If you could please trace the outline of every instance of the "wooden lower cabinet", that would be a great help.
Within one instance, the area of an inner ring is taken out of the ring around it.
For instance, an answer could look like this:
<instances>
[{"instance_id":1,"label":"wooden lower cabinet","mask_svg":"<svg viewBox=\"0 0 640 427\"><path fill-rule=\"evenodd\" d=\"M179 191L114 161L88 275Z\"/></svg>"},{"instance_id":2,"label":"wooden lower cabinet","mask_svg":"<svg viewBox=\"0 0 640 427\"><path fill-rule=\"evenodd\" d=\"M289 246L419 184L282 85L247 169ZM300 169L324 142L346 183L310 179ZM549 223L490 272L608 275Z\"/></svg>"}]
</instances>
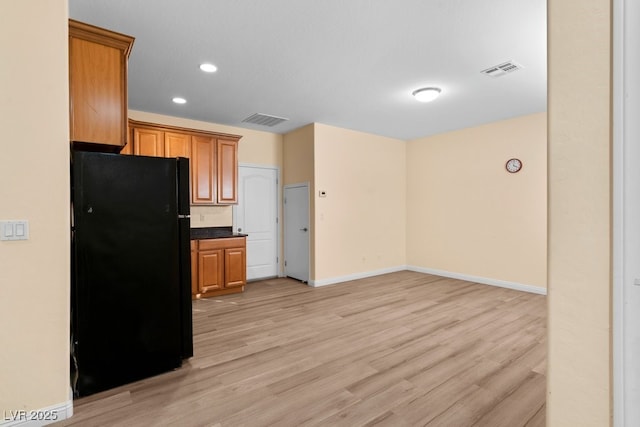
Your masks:
<instances>
[{"instance_id":1,"label":"wooden lower cabinet","mask_svg":"<svg viewBox=\"0 0 640 427\"><path fill-rule=\"evenodd\" d=\"M229 238L211 239L192 241L191 263L192 267L192 295L194 299L199 298L242 292L246 283L246 237L233 237Z\"/></svg>"},{"instance_id":2,"label":"wooden lower cabinet","mask_svg":"<svg viewBox=\"0 0 640 427\"><path fill-rule=\"evenodd\" d=\"M238 287L246 285L246 249L243 247L224 249L224 260L225 264L224 273L225 273L224 280L224 284L226 288Z\"/></svg>"},{"instance_id":3,"label":"wooden lower cabinet","mask_svg":"<svg viewBox=\"0 0 640 427\"><path fill-rule=\"evenodd\" d=\"M198 293L205 294L222 289L224 287L223 276L224 271L222 266L224 249L216 249L214 250L199 251L197 260L198 264Z\"/></svg>"}]
</instances>

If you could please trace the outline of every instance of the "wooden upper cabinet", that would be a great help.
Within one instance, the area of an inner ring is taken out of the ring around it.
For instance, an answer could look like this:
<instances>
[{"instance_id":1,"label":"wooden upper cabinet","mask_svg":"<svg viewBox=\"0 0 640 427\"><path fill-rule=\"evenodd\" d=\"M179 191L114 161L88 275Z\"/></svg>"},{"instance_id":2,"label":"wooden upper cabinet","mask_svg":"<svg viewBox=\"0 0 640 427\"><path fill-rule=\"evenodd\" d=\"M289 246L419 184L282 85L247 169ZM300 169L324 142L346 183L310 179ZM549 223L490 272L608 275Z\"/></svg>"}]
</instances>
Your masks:
<instances>
[{"instance_id":1,"label":"wooden upper cabinet","mask_svg":"<svg viewBox=\"0 0 640 427\"><path fill-rule=\"evenodd\" d=\"M217 204L233 204L238 202L237 192L238 184L238 141L221 139L217 139Z\"/></svg>"},{"instance_id":2,"label":"wooden upper cabinet","mask_svg":"<svg viewBox=\"0 0 640 427\"><path fill-rule=\"evenodd\" d=\"M237 203L238 173L238 144L241 136L183 128L179 127L129 120L130 136L130 142L128 146L134 155L158 156L171 158L178 157L185 157L190 159L191 198L191 205L225 205Z\"/></svg>"},{"instance_id":3,"label":"wooden upper cabinet","mask_svg":"<svg viewBox=\"0 0 640 427\"><path fill-rule=\"evenodd\" d=\"M192 194L191 204L215 204L216 200L216 184L214 179L216 172L216 139L212 137L202 136L192 136L191 166Z\"/></svg>"},{"instance_id":4,"label":"wooden upper cabinet","mask_svg":"<svg viewBox=\"0 0 640 427\"><path fill-rule=\"evenodd\" d=\"M179 157L183 157L190 158L191 148L191 136L188 134L173 132L167 132L162 129L150 126L142 126L136 125L131 122L131 142L119 153L124 154L131 154L147 156L172 158ZM129 149L131 153L127 152Z\"/></svg>"},{"instance_id":5,"label":"wooden upper cabinet","mask_svg":"<svg viewBox=\"0 0 640 427\"><path fill-rule=\"evenodd\" d=\"M158 157L163 157L165 145L164 142L164 132L151 129L137 128L133 128L133 151L135 155Z\"/></svg>"},{"instance_id":6,"label":"wooden upper cabinet","mask_svg":"<svg viewBox=\"0 0 640 427\"><path fill-rule=\"evenodd\" d=\"M128 136L126 145L121 149L119 153L123 155L132 155L134 154L133 149L133 136L130 127L128 127L127 136Z\"/></svg>"},{"instance_id":7,"label":"wooden upper cabinet","mask_svg":"<svg viewBox=\"0 0 640 427\"><path fill-rule=\"evenodd\" d=\"M103 144L113 147L107 150L118 151L127 144L127 61L135 38L69 19L69 77L70 99L70 141Z\"/></svg>"},{"instance_id":8,"label":"wooden upper cabinet","mask_svg":"<svg viewBox=\"0 0 640 427\"><path fill-rule=\"evenodd\" d=\"M129 142L121 149L120 154L125 155L133 155L133 148L132 150L133 143L131 142Z\"/></svg>"},{"instance_id":9,"label":"wooden upper cabinet","mask_svg":"<svg viewBox=\"0 0 640 427\"><path fill-rule=\"evenodd\" d=\"M165 146L165 157L173 158L180 157L191 158L191 136L187 134L176 133L170 132L165 132L164 136Z\"/></svg>"}]
</instances>

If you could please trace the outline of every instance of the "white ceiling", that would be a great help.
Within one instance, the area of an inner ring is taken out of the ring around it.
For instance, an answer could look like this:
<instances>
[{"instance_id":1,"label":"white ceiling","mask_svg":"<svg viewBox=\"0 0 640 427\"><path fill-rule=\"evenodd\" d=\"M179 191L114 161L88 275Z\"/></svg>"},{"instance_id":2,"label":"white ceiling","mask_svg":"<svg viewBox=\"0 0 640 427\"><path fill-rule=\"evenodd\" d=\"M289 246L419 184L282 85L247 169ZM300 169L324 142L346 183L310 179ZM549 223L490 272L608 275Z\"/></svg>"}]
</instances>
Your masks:
<instances>
[{"instance_id":1,"label":"white ceiling","mask_svg":"<svg viewBox=\"0 0 640 427\"><path fill-rule=\"evenodd\" d=\"M406 140L546 110L546 0L165 0L69 0L71 18L136 37L129 63L129 109L145 111L279 133L284 133L312 122L316 122ZM511 60L523 65L524 69L495 78L480 74L483 69ZM435 102L425 104L414 101L410 92L423 86L439 86L443 93ZM241 122L255 112L291 119L271 128ZM205 74L197 68L201 62L211 62L219 68L215 74ZM187 98L187 104L177 105L170 101L175 95Z\"/></svg>"}]
</instances>

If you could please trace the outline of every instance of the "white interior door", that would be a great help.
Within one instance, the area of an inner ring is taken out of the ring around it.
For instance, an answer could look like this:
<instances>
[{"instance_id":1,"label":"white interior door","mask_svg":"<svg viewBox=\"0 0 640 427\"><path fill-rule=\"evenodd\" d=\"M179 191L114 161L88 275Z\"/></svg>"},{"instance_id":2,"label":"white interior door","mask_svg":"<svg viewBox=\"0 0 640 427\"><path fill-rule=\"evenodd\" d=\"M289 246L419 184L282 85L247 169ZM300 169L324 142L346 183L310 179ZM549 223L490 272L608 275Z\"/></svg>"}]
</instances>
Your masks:
<instances>
[{"instance_id":1,"label":"white interior door","mask_svg":"<svg viewBox=\"0 0 640 427\"><path fill-rule=\"evenodd\" d=\"M234 231L247 234L247 280L253 280L277 276L278 270L278 170L273 168L246 166L240 165L238 171L238 204L234 206L233 215Z\"/></svg>"},{"instance_id":2,"label":"white interior door","mask_svg":"<svg viewBox=\"0 0 640 427\"><path fill-rule=\"evenodd\" d=\"M613 172L614 195L613 212L613 251L614 255L613 284L613 326L614 330L613 365L613 381L614 427L640 426L640 319L640 231L640 171L634 162L640 158L640 87L637 76L640 71L640 52L637 48L637 42L640 38L640 3L635 0L613 1L614 9L614 56L613 69L614 81L613 114L614 132L613 153L614 157Z\"/></svg>"},{"instance_id":3,"label":"white interior door","mask_svg":"<svg viewBox=\"0 0 640 427\"><path fill-rule=\"evenodd\" d=\"M295 185L287 185L284 189L284 223L285 275L306 282L309 280L309 247L310 241L309 237L310 233L309 226L309 191L308 184L299 184Z\"/></svg>"}]
</instances>

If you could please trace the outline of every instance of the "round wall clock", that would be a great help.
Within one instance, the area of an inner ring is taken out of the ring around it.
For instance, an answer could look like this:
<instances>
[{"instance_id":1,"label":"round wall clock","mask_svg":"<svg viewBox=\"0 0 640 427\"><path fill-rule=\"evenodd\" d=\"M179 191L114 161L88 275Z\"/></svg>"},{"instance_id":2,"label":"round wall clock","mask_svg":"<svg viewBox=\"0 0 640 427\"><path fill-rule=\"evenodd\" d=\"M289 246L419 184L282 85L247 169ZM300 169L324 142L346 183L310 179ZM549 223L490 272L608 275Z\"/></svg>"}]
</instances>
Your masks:
<instances>
[{"instance_id":1,"label":"round wall clock","mask_svg":"<svg viewBox=\"0 0 640 427\"><path fill-rule=\"evenodd\" d=\"M505 166L507 171L510 173L516 173L520 171L522 167L522 161L516 158L512 158L507 161Z\"/></svg>"}]
</instances>

